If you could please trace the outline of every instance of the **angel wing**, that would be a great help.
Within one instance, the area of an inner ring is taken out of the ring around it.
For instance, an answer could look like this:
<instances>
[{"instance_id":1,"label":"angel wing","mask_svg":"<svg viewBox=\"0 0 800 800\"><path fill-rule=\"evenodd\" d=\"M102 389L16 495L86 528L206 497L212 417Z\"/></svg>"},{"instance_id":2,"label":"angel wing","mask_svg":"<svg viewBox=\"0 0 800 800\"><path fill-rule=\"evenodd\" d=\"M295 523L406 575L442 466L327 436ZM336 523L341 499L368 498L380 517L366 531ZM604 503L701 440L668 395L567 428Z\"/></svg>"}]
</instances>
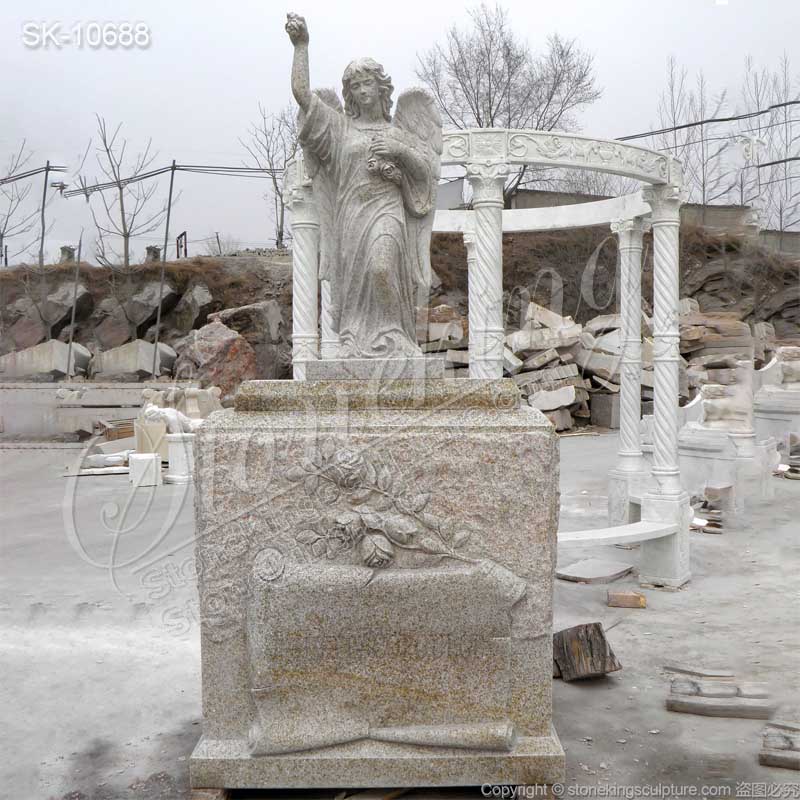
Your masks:
<instances>
[{"instance_id":1,"label":"angel wing","mask_svg":"<svg viewBox=\"0 0 800 800\"><path fill-rule=\"evenodd\" d=\"M329 181L316 156L310 152L304 152L304 158L306 173L312 181L315 202L317 206L320 223L320 260L319 275L320 279L331 280L330 269L331 255L335 250L335 245L332 237L334 233L333 219L335 204L334 190ZM340 113L344 113L343 107L335 89L330 88L315 89L313 93L328 106ZM303 114L301 110L299 122L301 128Z\"/></svg>"},{"instance_id":2,"label":"angel wing","mask_svg":"<svg viewBox=\"0 0 800 800\"><path fill-rule=\"evenodd\" d=\"M427 168L428 180L421 182L404 175L401 184L406 210L408 252L413 260L412 271L417 283L417 305L427 306L431 275L430 242L435 212L437 186L441 171L440 159L443 147L441 118L431 95L423 88L413 88L403 92L398 98L393 124L407 139L416 155Z\"/></svg>"}]
</instances>

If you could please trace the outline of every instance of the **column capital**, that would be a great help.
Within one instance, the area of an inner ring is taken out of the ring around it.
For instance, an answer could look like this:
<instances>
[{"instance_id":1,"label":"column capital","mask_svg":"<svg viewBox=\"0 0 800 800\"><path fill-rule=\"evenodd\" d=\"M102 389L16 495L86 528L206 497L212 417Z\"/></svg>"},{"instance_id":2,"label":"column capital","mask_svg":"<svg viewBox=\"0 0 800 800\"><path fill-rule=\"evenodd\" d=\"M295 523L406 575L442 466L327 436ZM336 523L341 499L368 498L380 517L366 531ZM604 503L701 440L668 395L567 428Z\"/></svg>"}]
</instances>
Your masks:
<instances>
[{"instance_id":1,"label":"column capital","mask_svg":"<svg viewBox=\"0 0 800 800\"><path fill-rule=\"evenodd\" d=\"M642 237L644 233L650 230L651 226L649 218L639 216L626 219L622 218L612 221L610 227L612 232L617 235L621 246L641 246Z\"/></svg>"},{"instance_id":2,"label":"column capital","mask_svg":"<svg viewBox=\"0 0 800 800\"><path fill-rule=\"evenodd\" d=\"M508 164L501 162L486 161L488 162L471 162L467 164L467 177L473 189L473 206L500 204L502 206L505 182L511 170Z\"/></svg>"},{"instance_id":3,"label":"column capital","mask_svg":"<svg viewBox=\"0 0 800 800\"><path fill-rule=\"evenodd\" d=\"M668 183L664 184L647 186L642 191L643 200L652 208L652 225L680 221L680 206L686 201L686 195L681 185Z\"/></svg>"}]
</instances>

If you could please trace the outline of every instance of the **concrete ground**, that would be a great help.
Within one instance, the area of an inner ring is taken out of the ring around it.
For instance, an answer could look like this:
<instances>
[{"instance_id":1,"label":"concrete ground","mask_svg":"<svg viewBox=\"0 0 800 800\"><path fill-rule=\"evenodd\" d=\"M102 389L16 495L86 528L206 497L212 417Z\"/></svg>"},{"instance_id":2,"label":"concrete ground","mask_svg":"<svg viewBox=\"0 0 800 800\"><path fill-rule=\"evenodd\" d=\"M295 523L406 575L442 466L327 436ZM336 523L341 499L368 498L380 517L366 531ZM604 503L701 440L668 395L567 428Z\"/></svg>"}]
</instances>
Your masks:
<instances>
[{"instance_id":1,"label":"concrete ground","mask_svg":"<svg viewBox=\"0 0 800 800\"><path fill-rule=\"evenodd\" d=\"M128 496L127 475L64 479L63 467L77 450L0 450L0 475L4 497L0 546L0 745L0 797L18 800L57 798L104 800L135 800L188 797L188 757L200 733L200 660L195 588L192 577L192 487L166 486ZM752 504L719 535L692 534L692 583L680 592L648 590L646 610L612 609L605 605L606 587L556 582L555 628L600 620L624 669L600 680L554 684L555 724L567 754L567 786L703 785L717 787L712 796L735 796L738 782L799 783L800 773L758 766L761 721L701 717L667 712L663 706L669 683L662 666L669 661L732 669L743 679L770 682L782 718L800 720L800 483L775 478L775 499ZM605 522L607 472L614 462L615 435L569 436L561 440L562 528L602 527ZM562 565L595 554L636 563L637 551L610 547L588 549L571 546L558 552ZM334 792L278 793L266 795L332 799ZM635 587L634 577L615 582L614 588Z\"/></svg>"}]
</instances>

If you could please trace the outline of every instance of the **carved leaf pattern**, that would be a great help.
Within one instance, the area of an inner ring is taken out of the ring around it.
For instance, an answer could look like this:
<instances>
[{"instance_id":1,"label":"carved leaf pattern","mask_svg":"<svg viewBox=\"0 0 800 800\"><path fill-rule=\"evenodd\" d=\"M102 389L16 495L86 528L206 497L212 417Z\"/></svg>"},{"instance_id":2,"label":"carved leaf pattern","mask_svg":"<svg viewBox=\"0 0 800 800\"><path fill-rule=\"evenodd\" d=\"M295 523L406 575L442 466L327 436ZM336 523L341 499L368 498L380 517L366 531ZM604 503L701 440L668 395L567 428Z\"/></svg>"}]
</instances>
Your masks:
<instances>
[{"instance_id":1,"label":"carved leaf pattern","mask_svg":"<svg viewBox=\"0 0 800 800\"><path fill-rule=\"evenodd\" d=\"M467 530L456 531L452 520L440 518L426 510L431 498L430 492L410 492L401 476L394 474L387 464L372 459L349 447L339 446L329 437L312 457L303 459L300 465L287 468L284 474L288 481L302 484L304 491L329 506L343 498L349 509L332 518L324 517L314 526L299 531L294 538L300 544L309 547L314 556L332 558L341 553L357 550L363 564L375 568L384 568L394 561L395 547L459 559L466 557L456 552L471 540L473 534Z\"/></svg>"}]
</instances>

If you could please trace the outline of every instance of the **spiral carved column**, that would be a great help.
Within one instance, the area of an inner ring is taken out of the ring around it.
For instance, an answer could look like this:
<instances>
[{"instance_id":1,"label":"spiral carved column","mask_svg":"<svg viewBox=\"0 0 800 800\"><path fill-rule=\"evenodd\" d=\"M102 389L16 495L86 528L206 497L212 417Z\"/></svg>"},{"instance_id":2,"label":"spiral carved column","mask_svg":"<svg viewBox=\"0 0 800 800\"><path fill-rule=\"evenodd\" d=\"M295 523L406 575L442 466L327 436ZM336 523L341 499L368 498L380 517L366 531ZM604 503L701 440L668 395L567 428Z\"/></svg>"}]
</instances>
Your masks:
<instances>
[{"instance_id":1,"label":"spiral carved column","mask_svg":"<svg viewBox=\"0 0 800 800\"><path fill-rule=\"evenodd\" d=\"M610 227L617 236L620 258L620 309L622 321L623 344L620 395L620 427L618 457L618 469L623 472L636 473L644 471L644 461L640 442L642 350L641 333L641 262L643 234L650 227L640 216L632 219L614 221Z\"/></svg>"},{"instance_id":2,"label":"spiral carved column","mask_svg":"<svg viewBox=\"0 0 800 800\"><path fill-rule=\"evenodd\" d=\"M333 329L333 321L331 305L331 289L329 280L320 280L320 297L321 301L320 320L321 337L320 346L320 355L322 359L329 359L338 357L339 343L339 336Z\"/></svg>"},{"instance_id":3,"label":"spiral carved column","mask_svg":"<svg viewBox=\"0 0 800 800\"><path fill-rule=\"evenodd\" d=\"M319 218L313 198L310 180L304 175L303 161L299 159L287 168L287 205L292 215L293 320L292 345L293 376L295 380L306 380L305 363L318 358L319 350L318 315L318 280Z\"/></svg>"},{"instance_id":4,"label":"spiral carved column","mask_svg":"<svg viewBox=\"0 0 800 800\"><path fill-rule=\"evenodd\" d=\"M681 198L678 186L666 185L647 187L642 196L652 209L654 260L653 278L654 284L654 343L653 350L654 372L654 433L653 474L659 485L661 494L676 495L681 492L678 456L679 350L679 235Z\"/></svg>"},{"instance_id":5,"label":"spiral carved column","mask_svg":"<svg viewBox=\"0 0 800 800\"><path fill-rule=\"evenodd\" d=\"M469 357L471 378L501 378L503 373L503 352L505 332L503 322L502 296L503 292L502 233L503 190L509 169L505 163L469 164L467 175L473 189L474 229L474 263L469 270Z\"/></svg>"}]
</instances>

